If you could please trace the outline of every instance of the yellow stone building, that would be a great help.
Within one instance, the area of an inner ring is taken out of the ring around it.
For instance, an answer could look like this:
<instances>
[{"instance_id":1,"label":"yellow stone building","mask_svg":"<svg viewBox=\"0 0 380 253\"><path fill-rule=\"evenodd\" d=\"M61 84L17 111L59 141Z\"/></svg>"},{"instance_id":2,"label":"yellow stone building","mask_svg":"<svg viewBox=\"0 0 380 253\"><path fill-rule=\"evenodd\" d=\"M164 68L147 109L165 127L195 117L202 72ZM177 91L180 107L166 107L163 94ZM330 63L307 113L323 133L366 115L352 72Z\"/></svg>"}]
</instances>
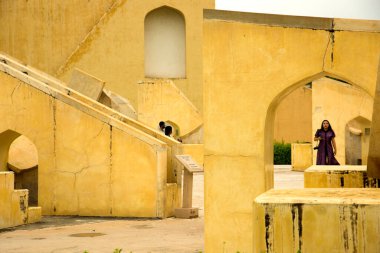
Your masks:
<instances>
[{"instance_id":1,"label":"yellow stone building","mask_svg":"<svg viewBox=\"0 0 380 253\"><path fill-rule=\"evenodd\" d=\"M338 217L341 209L347 219L352 218L341 205L347 199L373 205L373 209L359 218L369 224L378 224L376 213L379 207L380 192L376 189L361 192L357 197L355 190L343 191L337 198L328 190L319 192L318 206L311 205L315 191L293 192L270 192L256 198L273 187L273 143L275 130L285 130L273 120L277 109L286 96L313 82L313 95L307 90L297 94L300 99L313 97L304 108L312 108L311 118L303 123L309 130L298 137L287 138L310 139L323 118L329 118L337 132L338 160L345 161L347 142L358 143L358 139L345 137L350 134L366 136L376 84L379 80L380 22L243 13L214 10L214 0L183 1L175 0L142 1L134 0L97 0L89 2L71 0L62 2L40 1L0 1L0 50L3 54L0 64L1 106L0 137L4 139L1 149L2 171L6 171L9 146L20 134L28 137L38 150L38 204L45 215L89 215L143 217L169 217L181 202L181 182L175 155L190 152L205 167L205 252L277 252L270 244L281 240L281 233L274 233L264 221L287 217L286 232L301 224L307 232L292 245L283 242L283 248L307 251L313 248L311 226L327 222L328 216L316 216L320 210L326 210ZM352 234L346 239L335 225L331 240L323 249L332 252L334 245L346 245L344 240L355 239L348 249L361 247L359 252L375 248L380 242L371 229L360 231L362 238ZM76 69L94 78L87 88L105 86L98 95L112 107L104 105L76 91L74 86ZM130 104L131 117L121 114L111 106L116 101L106 89L126 98ZM183 144L158 132L157 125L162 119L176 127L176 134L183 138ZM366 137L360 139L361 151L350 154L351 158L365 160L368 150ZM325 76L346 82L348 87L326 85ZM9 187L7 191L0 189L1 201L8 201ZM305 205L309 215L302 216L298 204ZM290 129L284 132L292 133L293 121L282 124ZM268 206L280 211L264 213ZM335 94L344 94L341 101L336 100ZM296 210L293 219L288 210ZM325 207L333 201L334 207ZM321 97L328 90L329 96ZM295 203L294 198L303 200Z\"/></svg>"}]
</instances>

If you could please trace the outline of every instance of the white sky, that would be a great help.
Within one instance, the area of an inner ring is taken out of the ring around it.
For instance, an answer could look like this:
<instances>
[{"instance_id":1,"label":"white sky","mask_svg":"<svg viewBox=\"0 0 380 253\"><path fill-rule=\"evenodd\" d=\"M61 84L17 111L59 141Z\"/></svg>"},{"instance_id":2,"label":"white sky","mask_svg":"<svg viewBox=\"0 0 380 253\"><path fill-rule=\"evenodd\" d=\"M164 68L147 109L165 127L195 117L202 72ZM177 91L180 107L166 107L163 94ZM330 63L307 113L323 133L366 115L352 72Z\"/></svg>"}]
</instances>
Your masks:
<instances>
[{"instance_id":1,"label":"white sky","mask_svg":"<svg viewBox=\"0 0 380 253\"><path fill-rule=\"evenodd\" d=\"M301 16L328 17L344 18L359 19L380 20L380 0L215 0L216 5L216 9L260 13L283 14Z\"/></svg>"}]
</instances>

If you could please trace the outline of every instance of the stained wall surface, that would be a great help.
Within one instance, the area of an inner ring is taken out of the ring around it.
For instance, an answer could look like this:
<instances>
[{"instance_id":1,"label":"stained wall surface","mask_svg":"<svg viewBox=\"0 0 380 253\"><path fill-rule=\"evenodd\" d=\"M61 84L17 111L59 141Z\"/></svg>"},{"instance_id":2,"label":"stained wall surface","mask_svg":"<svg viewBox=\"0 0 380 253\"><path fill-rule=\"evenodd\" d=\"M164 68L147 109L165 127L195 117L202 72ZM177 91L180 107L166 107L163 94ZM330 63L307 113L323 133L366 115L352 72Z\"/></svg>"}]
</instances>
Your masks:
<instances>
[{"instance_id":1,"label":"stained wall surface","mask_svg":"<svg viewBox=\"0 0 380 253\"><path fill-rule=\"evenodd\" d=\"M205 11L204 32L204 62L205 182L205 249L210 252L251 252L253 243L252 204L255 197L273 187L273 137L275 109L282 99L293 90L325 75L338 76L355 84L373 96L377 73L378 58L380 54L380 31L365 32L364 27L361 32L351 31L333 31L331 19L288 17L260 14L236 13L217 11ZM239 131L230 131L237 126ZM229 138L220 138L228 133Z\"/></svg>"},{"instance_id":2,"label":"stained wall surface","mask_svg":"<svg viewBox=\"0 0 380 253\"><path fill-rule=\"evenodd\" d=\"M41 207L28 207L28 190L24 189L16 190L14 188L14 173L7 171L0 171L0 229L5 228L12 227L29 223L37 222L41 220Z\"/></svg>"},{"instance_id":3,"label":"stained wall surface","mask_svg":"<svg viewBox=\"0 0 380 253\"><path fill-rule=\"evenodd\" d=\"M299 189L297 190L271 190L259 196L256 200L255 206L256 214L253 219L255 228L253 252L330 252L348 252L367 253L378 252L380 248L380 240L376 228L379 224L378 215L380 204L378 190L370 189Z\"/></svg>"}]
</instances>

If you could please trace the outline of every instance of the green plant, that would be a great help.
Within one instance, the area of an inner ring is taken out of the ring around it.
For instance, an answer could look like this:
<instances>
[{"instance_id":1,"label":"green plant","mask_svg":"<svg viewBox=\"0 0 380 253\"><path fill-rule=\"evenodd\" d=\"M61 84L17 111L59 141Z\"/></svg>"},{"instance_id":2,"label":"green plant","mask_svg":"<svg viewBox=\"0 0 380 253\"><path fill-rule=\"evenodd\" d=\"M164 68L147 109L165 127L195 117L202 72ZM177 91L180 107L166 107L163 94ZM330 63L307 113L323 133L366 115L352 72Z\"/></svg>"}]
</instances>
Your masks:
<instances>
[{"instance_id":1,"label":"green plant","mask_svg":"<svg viewBox=\"0 0 380 253\"><path fill-rule=\"evenodd\" d=\"M113 253L121 253L122 251L122 249L115 248L117 249L114 249Z\"/></svg>"},{"instance_id":2,"label":"green plant","mask_svg":"<svg viewBox=\"0 0 380 253\"><path fill-rule=\"evenodd\" d=\"M282 165L287 164L291 164L291 144L289 143L279 142L275 142L274 145L274 164L278 165L280 164Z\"/></svg>"}]
</instances>

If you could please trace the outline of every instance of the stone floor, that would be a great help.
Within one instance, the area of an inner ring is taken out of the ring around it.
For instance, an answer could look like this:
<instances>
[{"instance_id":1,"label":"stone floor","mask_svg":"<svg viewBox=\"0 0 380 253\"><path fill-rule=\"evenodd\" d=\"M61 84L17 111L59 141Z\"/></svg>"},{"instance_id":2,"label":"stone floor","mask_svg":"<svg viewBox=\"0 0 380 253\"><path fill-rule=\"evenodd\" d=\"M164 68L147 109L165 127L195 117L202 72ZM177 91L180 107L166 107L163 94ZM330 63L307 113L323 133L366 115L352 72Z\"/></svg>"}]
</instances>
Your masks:
<instances>
[{"instance_id":1,"label":"stone floor","mask_svg":"<svg viewBox=\"0 0 380 253\"><path fill-rule=\"evenodd\" d=\"M194 183L193 206L200 208L200 217L192 220L170 218L166 219L125 219L82 217L43 217L42 222L10 229L0 230L0 253L85 253L113 253L117 249L122 249L122 253L149 253L175 253L197 253L202 252L204 243L203 234L204 217L203 204L203 173L194 175ZM276 166L274 175L275 189L288 188L303 188L303 172L292 172L289 166Z\"/></svg>"}]
</instances>

